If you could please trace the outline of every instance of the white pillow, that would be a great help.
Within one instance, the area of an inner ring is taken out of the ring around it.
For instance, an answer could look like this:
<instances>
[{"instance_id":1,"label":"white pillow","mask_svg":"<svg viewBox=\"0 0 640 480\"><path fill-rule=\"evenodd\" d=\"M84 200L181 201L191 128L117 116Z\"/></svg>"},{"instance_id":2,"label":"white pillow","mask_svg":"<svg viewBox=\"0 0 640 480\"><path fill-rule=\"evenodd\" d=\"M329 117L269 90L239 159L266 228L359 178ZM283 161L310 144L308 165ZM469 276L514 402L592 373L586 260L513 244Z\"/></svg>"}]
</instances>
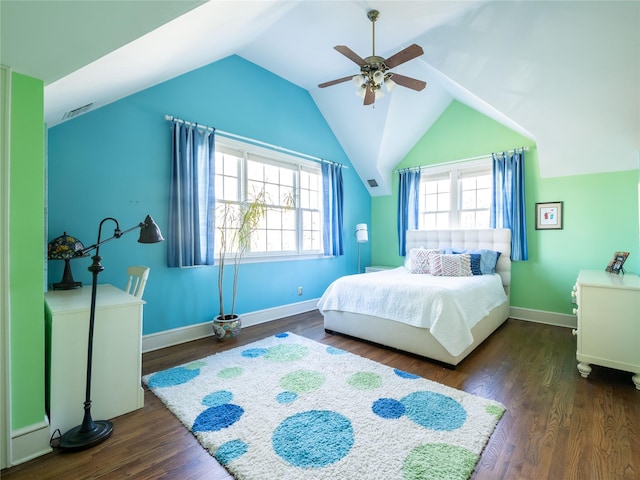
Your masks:
<instances>
[{"instance_id":1,"label":"white pillow","mask_svg":"<svg viewBox=\"0 0 640 480\"><path fill-rule=\"evenodd\" d=\"M468 276L472 276L473 274L471 270L471 259L470 254L441 254L431 256L429 260L431 274L435 276L450 276L455 277Z\"/></svg>"},{"instance_id":2,"label":"white pillow","mask_svg":"<svg viewBox=\"0 0 640 480\"><path fill-rule=\"evenodd\" d=\"M409 253L409 264L408 268L412 274L430 274L430 258L433 256L441 253L441 249L426 249L422 247L411 249Z\"/></svg>"}]
</instances>

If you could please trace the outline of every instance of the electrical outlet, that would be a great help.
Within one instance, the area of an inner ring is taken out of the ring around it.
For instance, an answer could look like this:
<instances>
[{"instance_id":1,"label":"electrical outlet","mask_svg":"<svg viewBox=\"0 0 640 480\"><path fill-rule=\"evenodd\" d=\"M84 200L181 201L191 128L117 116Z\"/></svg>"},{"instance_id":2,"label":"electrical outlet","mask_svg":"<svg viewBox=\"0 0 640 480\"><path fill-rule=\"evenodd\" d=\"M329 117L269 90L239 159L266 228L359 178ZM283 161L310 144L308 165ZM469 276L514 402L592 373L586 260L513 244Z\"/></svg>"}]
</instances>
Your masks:
<instances>
[{"instance_id":1,"label":"electrical outlet","mask_svg":"<svg viewBox=\"0 0 640 480\"><path fill-rule=\"evenodd\" d=\"M301 296L303 293L303 288L304 287L300 286L298 288L298 296Z\"/></svg>"}]
</instances>

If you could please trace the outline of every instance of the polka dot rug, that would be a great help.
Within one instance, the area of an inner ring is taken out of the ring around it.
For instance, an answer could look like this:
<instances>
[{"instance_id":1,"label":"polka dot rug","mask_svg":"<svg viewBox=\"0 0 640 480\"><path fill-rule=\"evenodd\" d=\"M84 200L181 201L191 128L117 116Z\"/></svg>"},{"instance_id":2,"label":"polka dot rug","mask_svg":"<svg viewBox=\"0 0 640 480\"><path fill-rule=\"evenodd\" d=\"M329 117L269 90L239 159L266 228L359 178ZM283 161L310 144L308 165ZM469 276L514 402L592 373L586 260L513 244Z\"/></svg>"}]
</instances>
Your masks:
<instances>
[{"instance_id":1,"label":"polka dot rug","mask_svg":"<svg viewBox=\"0 0 640 480\"><path fill-rule=\"evenodd\" d=\"M146 384L197 438L200 443L238 480L300 480L313 479L368 480L469 479L483 449L505 409L500 403L463 392L290 333L281 333L254 343L216 354L200 360L142 377Z\"/></svg>"}]
</instances>

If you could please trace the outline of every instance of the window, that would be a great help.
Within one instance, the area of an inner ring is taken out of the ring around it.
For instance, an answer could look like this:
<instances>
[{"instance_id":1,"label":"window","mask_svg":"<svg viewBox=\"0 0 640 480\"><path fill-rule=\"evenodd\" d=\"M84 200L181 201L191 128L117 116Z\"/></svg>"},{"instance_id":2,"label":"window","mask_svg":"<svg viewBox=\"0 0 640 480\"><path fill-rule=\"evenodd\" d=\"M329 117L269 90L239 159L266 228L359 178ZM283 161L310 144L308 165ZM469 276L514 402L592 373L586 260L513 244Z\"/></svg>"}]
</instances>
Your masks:
<instances>
[{"instance_id":1,"label":"window","mask_svg":"<svg viewBox=\"0 0 640 480\"><path fill-rule=\"evenodd\" d=\"M485 160L478 162L468 162L452 165L431 167L423 169L421 177L419 200L419 228L423 229L472 228L488 228L490 223L490 207L492 191L492 173L490 160Z\"/></svg>"},{"instance_id":2,"label":"window","mask_svg":"<svg viewBox=\"0 0 640 480\"><path fill-rule=\"evenodd\" d=\"M251 200L257 195L264 195L267 210L251 240L250 250L246 253L247 257L264 257L288 255L307 255L322 254L322 175L319 163L304 160L297 157L229 139L217 137L216 142L215 183L216 197L216 225L220 225L219 218L224 208L239 208L243 201ZM216 246L220 240L220 232L216 229Z\"/></svg>"}]
</instances>

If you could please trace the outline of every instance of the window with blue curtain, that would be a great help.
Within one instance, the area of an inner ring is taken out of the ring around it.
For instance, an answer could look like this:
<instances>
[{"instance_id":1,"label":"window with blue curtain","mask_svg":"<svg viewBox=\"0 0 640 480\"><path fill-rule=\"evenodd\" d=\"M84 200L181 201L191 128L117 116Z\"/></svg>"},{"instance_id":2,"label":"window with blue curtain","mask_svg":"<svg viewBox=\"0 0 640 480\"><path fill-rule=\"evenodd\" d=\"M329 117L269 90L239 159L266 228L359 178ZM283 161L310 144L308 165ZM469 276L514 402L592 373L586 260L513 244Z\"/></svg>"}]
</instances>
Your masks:
<instances>
[{"instance_id":1,"label":"window with blue curtain","mask_svg":"<svg viewBox=\"0 0 640 480\"><path fill-rule=\"evenodd\" d=\"M184 267L214 264L214 235L215 196L214 185L215 151L215 132L209 128L199 128L195 125L173 122L172 129L169 209L167 233L167 262L169 267Z\"/></svg>"},{"instance_id":2,"label":"window with blue curtain","mask_svg":"<svg viewBox=\"0 0 640 480\"><path fill-rule=\"evenodd\" d=\"M512 152L494 153L492 157L493 167L493 197L491 205L490 220L491 228L508 228L512 230L511 241L511 260L516 261L528 260L528 253L526 227L524 172L524 148Z\"/></svg>"},{"instance_id":3,"label":"window with blue curtain","mask_svg":"<svg viewBox=\"0 0 640 480\"><path fill-rule=\"evenodd\" d=\"M325 256L339 256L344 254L343 235L343 189L342 166L337 164L325 162L321 165L322 171L323 193L323 247Z\"/></svg>"}]
</instances>

